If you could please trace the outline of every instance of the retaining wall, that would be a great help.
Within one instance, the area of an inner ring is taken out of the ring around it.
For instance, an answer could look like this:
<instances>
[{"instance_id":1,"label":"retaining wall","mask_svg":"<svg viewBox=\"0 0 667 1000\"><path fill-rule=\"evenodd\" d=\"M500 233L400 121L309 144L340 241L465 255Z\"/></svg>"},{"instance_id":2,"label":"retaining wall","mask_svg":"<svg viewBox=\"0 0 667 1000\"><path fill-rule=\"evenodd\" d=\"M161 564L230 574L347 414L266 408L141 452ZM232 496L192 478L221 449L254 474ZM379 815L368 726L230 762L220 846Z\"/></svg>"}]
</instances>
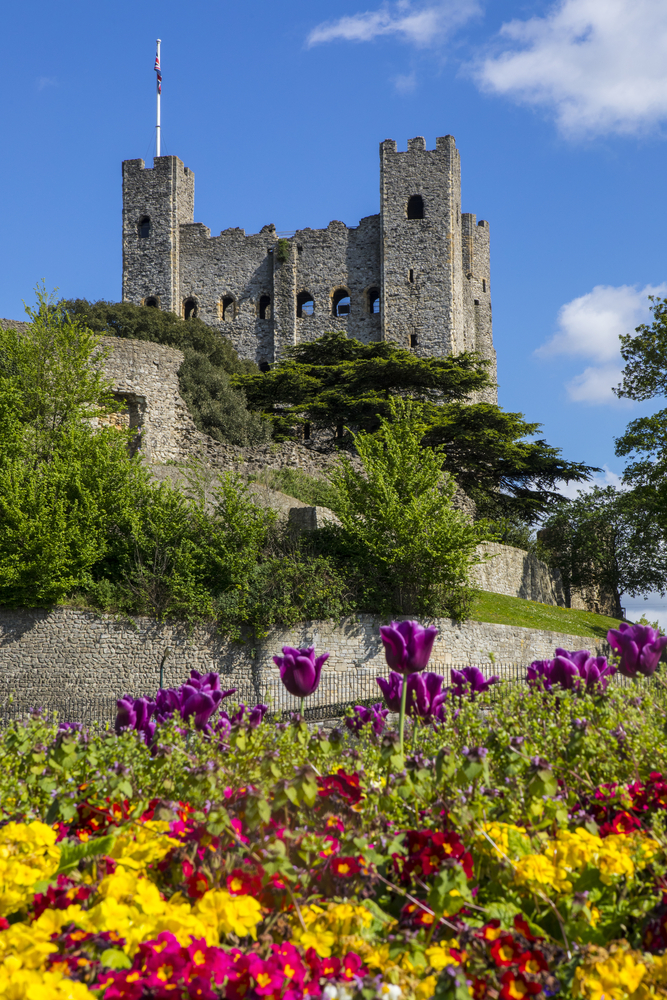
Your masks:
<instances>
[{"instance_id":1,"label":"retaining wall","mask_svg":"<svg viewBox=\"0 0 667 1000\"><path fill-rule=\"evenodd\" d=\"M255 646L231 644L209 627L199 627L190 634L182 626L162 625L147 618L121 619L65 608L49 610L32 609L0 610L0 687L29 694L39 691L63 697L153 693L158 686L160 661L167 647L173 651L165 663L165 686L181 683L193 668L202 671L216 670L232 682L254 680L258 693L262 682L278 673L271 657L284 645L300 646L315 645L318 650L331 652L325 670L343 672L385 665L378 631L382 620L370 615L351 616L339 622L327 621L312 622L291 630L275 631ZM435 620L440 631L432 657L436 663L489 663L491 652L499 662L523 662L552 657L556 645L575 650L584 647L603 653L602 644L595 640L547 631L473 622L456 625L448 619Z\"/></svg>"}]
</instances>

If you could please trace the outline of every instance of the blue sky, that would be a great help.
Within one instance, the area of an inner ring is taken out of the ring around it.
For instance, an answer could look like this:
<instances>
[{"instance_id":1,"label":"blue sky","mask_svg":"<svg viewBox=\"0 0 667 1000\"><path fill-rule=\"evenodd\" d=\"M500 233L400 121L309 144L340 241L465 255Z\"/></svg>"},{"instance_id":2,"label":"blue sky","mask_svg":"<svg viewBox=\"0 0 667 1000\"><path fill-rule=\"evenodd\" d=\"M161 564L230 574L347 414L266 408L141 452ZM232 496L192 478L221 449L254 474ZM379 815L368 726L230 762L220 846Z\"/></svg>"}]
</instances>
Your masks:
<instances>
[{"instance_id":1,"label":"blue sky","mask_svg":"<svg viewBox=\"0 0 667 1000\"><path fill-rule=\"evenodd\" d=\"M411 136L424 135L431 149L437 135L454 134L462 156L463 208L490 222L492 253L491 285L501 404L543 424L545 438L570 458L605 467L604 480L614 482L623 468L612 443L630 418L654 407L617 401L610 391L621 370L616 338L647 318L647 294L667 294L665 131L667 115L667 7L662 0L401 0L382 4L372 0L247 0L242 4L204 0L91 4L82 0L27 1L8 7L3 18L2 111L0 316L18 318L38 279L69 297L120 298L120 163L124 158L151 157L154 151L154 38L162 37L163 91L163 152L177 154L196 174L195 218L217 231L237 224L252 233L271 221L280 230L324 226L335 217L350 225L379 210L378 143L389 136L403 149Z\"/></svg>"}]
</instances>

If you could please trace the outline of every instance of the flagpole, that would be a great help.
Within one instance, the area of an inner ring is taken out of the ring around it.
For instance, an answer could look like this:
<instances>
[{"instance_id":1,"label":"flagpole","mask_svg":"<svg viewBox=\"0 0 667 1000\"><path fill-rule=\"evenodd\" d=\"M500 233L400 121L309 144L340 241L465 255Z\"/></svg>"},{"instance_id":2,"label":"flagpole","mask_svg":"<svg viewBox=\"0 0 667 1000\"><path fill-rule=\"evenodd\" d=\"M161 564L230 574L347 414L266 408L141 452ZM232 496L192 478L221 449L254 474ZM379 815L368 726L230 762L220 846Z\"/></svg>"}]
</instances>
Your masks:
<instances>
[{"instance_id":1,"label":"flagpole","mask_svg":"<svg viewBox=\"0 0 667 1000\"><path fill-rule=\"evenodd\" d=\"M160 104L161 100L161 85L160 87L161 77L158 72L157 87L157 107L156 130L156 156L160 158L161 152L161 108ZM161 40L157 38L157 66L160 66L160 50Z\"/></svg>"}]
</instances>

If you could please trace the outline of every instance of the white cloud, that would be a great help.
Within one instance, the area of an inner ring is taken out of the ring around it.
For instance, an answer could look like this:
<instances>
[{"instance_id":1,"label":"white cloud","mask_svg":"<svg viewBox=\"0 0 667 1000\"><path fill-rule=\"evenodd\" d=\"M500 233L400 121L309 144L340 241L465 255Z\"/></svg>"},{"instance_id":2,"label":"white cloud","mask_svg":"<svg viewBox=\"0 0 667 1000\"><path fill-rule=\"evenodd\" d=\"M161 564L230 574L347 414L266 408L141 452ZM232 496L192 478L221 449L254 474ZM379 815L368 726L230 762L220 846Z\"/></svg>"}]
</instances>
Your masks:
<instances>
[{"instance_id":1,"label":"white cloud","mask_svg":"<svg viewBox=\"0 0 667 1000\"><path fill-rule=\"evenodd\" d=\"M622 334L632 333L639 324L650 319L649 295L666 296L667 284L656 286L648 285L640 289L635 286L595 286L592 291L567 303L559 310L558 319L559 328L553 338L534 352L540 357L563 355L587 358L594 363L569 381L566 385L569 397L574 401L592 404L608 403L621 406L630 405L628 400L620 400L610 390L620 382L622 367L619 338Z\"/></svg>"},{"instance_id":2,"label":"white cloud","mask_svg":"<svg viewBox=\"0 0 667 1000\"><path fill-rule=\"evenodd\" d=\"M306 41L308 48L317 44L338 40L358 42L368 42L383 36L397 36L402 40L423 48L435 43L478 14L481 8L478 0L446 0L430 5L414 5L407 0L399 0L398 3L383 5L379 10L362 12L319 24L309 34Z\"/></svg>"},{"instance_id":3,"label":"white cloud","mask_svg":"<svg viewBox=\"0 0 667 1000\"><path fill-rule=\"evenodd\" d=\"M562 132L573 134L630 133L646 129L667 118L667 4L662 0L559 0L545 16L511 21L502 26L498 41L501 51L483 60L473 71L484 89L511 97L521 103L544 107L553 112Z\"/></svg>"},{"instance_id":4,"label":"white cloud","mask_svg":"<svg viewBox=\"0 0 667 1000\"><path fill-rule=\"evenodd\" d=\"M587 483L578 483L574 482L566 483L563 481L557 484L557 491L569 499L576 499L578 495L587 493L595 487L599 487L604 488L608 486L612 486L618 489L624 489L620 475L610 470L608 466L604 464L602 474L596 474Z\"/></svg>"},{"instance_id":5,"label":"white cloud","mask_svg":"<svg viewBox=\"0 0 667 1000\"><path fill-rule=\"evenodd\" d=\"M404 95L412 94L416 90L417 84L416 74L413 72L409 74L399 74L393 80L396 91L401 94Z\"/></svg>"},{"instance_id":6,"label":"white cloud","mask_svg":"<svg viewBox=\"0 0 667 1000\"><path fill-rule=\"evenodd\" d=\"M40 77L36 79L35 85L37 90L41 91L47 88L54 87L58 86L58 82L56 78L52 77Z\"/></svg>"}]
</instances>

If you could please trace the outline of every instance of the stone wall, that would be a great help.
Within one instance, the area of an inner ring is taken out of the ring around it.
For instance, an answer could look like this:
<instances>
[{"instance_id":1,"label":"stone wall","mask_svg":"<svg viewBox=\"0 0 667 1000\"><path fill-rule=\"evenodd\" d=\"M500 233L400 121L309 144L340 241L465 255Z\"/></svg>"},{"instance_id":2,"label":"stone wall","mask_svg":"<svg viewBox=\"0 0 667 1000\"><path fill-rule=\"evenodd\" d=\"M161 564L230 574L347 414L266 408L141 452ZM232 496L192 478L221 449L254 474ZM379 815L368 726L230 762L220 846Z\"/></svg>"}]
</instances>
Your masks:
<instances>
[{"instance_id":1,"label":"stone wall","mask_svg":"<svg viewBox=\"0 0 667 1000\"><path fill-rule=\"evenodd\" d=\"M487 542L477 548L478 555L489 557L486 561L475 566L471 572L471 580L482 590L559 606L566 606L566 602L560 574L541 561L533 554L517 548L497 543Z\"/></svg>"},{"instance_id":2,"label":"stone wall","mask_svg":"<svg viewBox=\"0 0 667 1000\"><path fill-rule=\"evenodd\" d=\"M147 618L118 619L67 608L0 610L0 690L21 692L23 698L42 693L63 699L109 695L152 693L158 685L159 665L167 647L173 651L165 663L165 686L180 684L193 668L202 671L215 670L225 675L225 684L255 685L257 697L278 671L271 659L283 645L302 646L315 645L318 650L331 652L324 673L354 675L356 671L373 671L385 667L378 630L382 620L369 615L352 616L339 622L327 621L308 623L290 630L277 630L255 645L230 644L210 627L195 628L190 635L184 626L159 624ZM596 640L545 631L473 622L458 625L445 618L435 621L440 631L432 657L434 669L445 669L448 664L474 663L490 665L492 653L499 663L523 663L552 656L556 645L575 650L585 646L600 653L603 649Z\"/></svg>"}]
</instances>

